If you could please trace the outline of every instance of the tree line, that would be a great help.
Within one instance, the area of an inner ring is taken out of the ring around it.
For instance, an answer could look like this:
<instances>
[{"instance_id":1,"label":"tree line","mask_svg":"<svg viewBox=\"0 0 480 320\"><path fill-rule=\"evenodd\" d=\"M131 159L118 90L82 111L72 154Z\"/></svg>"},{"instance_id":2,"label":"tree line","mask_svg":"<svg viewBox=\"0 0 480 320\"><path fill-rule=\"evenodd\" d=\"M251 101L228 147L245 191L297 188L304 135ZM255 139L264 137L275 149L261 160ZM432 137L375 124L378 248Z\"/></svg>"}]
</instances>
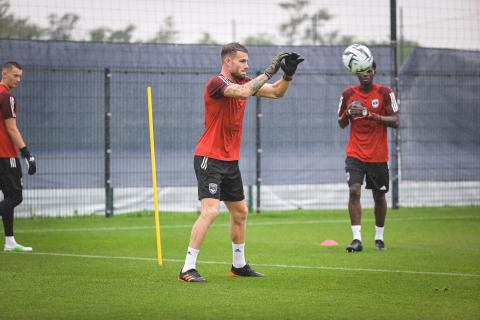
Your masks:
<instances>
[{"instance_id":1,"label":"tree line","mask_svg":"<svg viewBox=\"0 0 480 320\"><path fill-rule=\"evenodd\" d=\"M176 29L173 16L168 16L164 18L153 37L145 40L134 40L133 35L136 29L135 24L128 24L125 28L115 30L104 25L88 31L87 39L75 39L74 34L80 18L76 13L66 13L61 16L52 13L47 16L48 26L43 28L31 22L26 18L20 18L11 13L8 0L0 0L0 39L56 40L71 41L79 40L101 42L138 42L161 43L175 43L179 41L180 32ZM326 9L321 8L317 9L313 8L310 0L288 0L277 5L287 13L288 19L279 25L277 30L281 37L286 39L285 43L291 45L347 45L355 42L355 37L348 35L341 35L339 30L326 31L328 22L335 17ZM277 45L276 35L264 31L255 35L249 36L241 41L244 45ZM208 32L203 32L201 38L195 43L202 44L219 44ZM412 41L404 41L404 45L408 51L419 44ZM364 41L365 44L388 44L388 41Z\"/></svg>"},{"instance_id":2,"label":"tree line","mask_svg":"<svg viewBox=\"0 0 480 320\"><path fill-rule=\"evenodd\" d=\"M340 36L338 31L326 33L322 31L326 23L334 17L325 9L320 9L312 12L310 0L290 0L278 4L282 9L288 12L289 20L279 26L278 30L281 36L285 37L288 44L319 44L323 45L336 44L347 44L354 39L350 36ZM76 13L66 13L61 16L52 13L47 16L48 26L43 28L34 23L30 22L28 18L17 18L10 10L9 0L0 0L0 39L56 40L72 41L80 39L74 39L74 33L80 18ZM137 28L134 24L129 24L123 29L114 30L106 26L102 26L88 31L87 39L80 40L103 42L133 42L133 34ZM167 16L161 23L157 32L152 38L137 42L168 43L174 43L178 41L180 32L176 30L173 16ZM263 32L245 38L242 42L247 45L255 44L262 45L275 45L275 35ZM208 32L204 32L197 43L204 44L219 44Z\"/></svg>"}]
</instances>

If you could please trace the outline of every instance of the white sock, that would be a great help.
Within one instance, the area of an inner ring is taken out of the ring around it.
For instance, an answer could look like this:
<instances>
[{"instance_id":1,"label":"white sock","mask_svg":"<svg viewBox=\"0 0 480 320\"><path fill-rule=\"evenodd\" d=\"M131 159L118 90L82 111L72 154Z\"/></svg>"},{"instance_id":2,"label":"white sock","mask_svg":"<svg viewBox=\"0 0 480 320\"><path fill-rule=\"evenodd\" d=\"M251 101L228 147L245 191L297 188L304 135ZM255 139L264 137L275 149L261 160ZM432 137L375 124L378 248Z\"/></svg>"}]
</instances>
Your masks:
<instances>
[{"instance_id":1,"label":"white sock","mask_svg":"<svg viewBox=\"0 0 480 320\"><path fill-rule=\"evenodd\" d=\"M362 241L361 234L361 225L352 225L351 227L353 235L353 239L356 239Z\"/></svg>"},{"instance_id":2,"label":"white sock","mask_svg":"<svg viewBox=\"0 0 480 320\"><path fill-rule=\"evenodd\" d=\"M14 236L6 236L5 239L5 244L10 247L13 247L17 245L17 244L15 240Z\"/></svg>"},{"instance_id":3,"label":"white sock","mask_svg":"<svg viewBox=\"0 0 480 320\"><path fill-rule=\"evenodd\" d=\"M188 248L184 265L182 271L183 272L185 272L191 269L196 269L196 261L200 250L195 249L190 247L188 247Z\"/></svg>"},{"instance_id":4,"label":"white sock","mask_svg":"<svg viewBox=\"0 0 480 320\"><path fill-rule=\"evenodd\" d=\"M232 265L236 268L241 268L245 266L246 264L244 250L245 244L238 244L232 243L233 261Z\"/></svg>"},{"instance_id":5,"label":"white sock","mask_svg":"<svg viewBox=\"0 0 480 320\"><path fill-rule=\"evenodd\" d=\"M381 227L375 226L375 240L382 240L383 242L384 227Z\"/></svg>"}]
</instances>

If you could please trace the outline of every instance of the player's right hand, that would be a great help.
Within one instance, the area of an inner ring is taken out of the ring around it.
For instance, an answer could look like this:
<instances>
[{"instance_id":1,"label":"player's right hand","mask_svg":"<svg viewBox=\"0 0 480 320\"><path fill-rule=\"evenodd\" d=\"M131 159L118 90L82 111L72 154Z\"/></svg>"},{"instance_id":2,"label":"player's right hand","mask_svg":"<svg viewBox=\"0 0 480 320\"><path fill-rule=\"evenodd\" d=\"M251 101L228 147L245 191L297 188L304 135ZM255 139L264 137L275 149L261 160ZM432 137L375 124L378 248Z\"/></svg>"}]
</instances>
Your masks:
<instances>
[{"instance_id":1,"label":"player's right hand","mask_svg":"<svg viewBox=\"0 0 480 320\"><path fill-rule=\"evenodd\" d=\"M26 146L20 149L20 151L22 155L25 159L27 166L29 175L32 175L36 173L36 163L35 159L30 153Z\"/></svg>"},{"instance_id":2,"label":"player's right hand","mask_svg":"<svg viewBox=\"0 0 480 320\"><path fill-rule=\"evenodd\" d=\"M358 101L353 101L348 107L347 111L350 117L354 118L365 117L368 115L368 109L364 106Z\"/></svg>"},{"instance_id":3,"label":"player's right hand","mask_svg":"<svg viewBox=\"0 0 480 320\"><path fill-rule=\"evenodd\" d=\"M282 61L284 59L290 54L286 52L282 52L273 57L271 64L264 70L264 74L269 78L267 79L271 79L275 73L279 70L280 66L280 64Z\"/></svg>"}]
</instances>

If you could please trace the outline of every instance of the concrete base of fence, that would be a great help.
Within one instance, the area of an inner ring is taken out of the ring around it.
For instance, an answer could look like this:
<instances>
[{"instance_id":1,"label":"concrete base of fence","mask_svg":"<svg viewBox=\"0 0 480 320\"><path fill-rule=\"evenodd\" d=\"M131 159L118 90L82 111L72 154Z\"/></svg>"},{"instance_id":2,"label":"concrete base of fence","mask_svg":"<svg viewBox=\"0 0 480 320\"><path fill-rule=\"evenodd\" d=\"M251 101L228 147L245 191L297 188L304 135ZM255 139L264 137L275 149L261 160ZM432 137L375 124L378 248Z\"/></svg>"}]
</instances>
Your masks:
<instances>
[{"instance_id":1,"label":"concrete base of fence","mask_svg":"<svg viewBox=\"0 0 480 320\"><path fill-rule=\"evenodd\" d=\"M16 210L14 215L18 218L26 218L34 216L51 217L61 217L105 214L105 190L102 188L90 189L30 189L24 191L24 201ZM303 209L307 210L326 209L346 209L348 198L347 184L297 185L261 186L261 211ZM402 207L429 206L449 206L480 205L480 182L423 182L401 181L400 186L400 202ZM199 205L196 187L165 187L159 189L159 211L192 212L199 211ZM151 188L116 188L114 192L114 214L122 214L147 210L153 210L153 194ZM370 190L362 190L362 207L367 208L374 207ZM390 207L391 201L391 194L387 193L387 201ZM226 211L222 203L221 211ZM247 186L244 194L248 195ZM255 186L252 194L256 195ZM257 203L255 198L252 203Z\"/></svg>"}]
</instances>

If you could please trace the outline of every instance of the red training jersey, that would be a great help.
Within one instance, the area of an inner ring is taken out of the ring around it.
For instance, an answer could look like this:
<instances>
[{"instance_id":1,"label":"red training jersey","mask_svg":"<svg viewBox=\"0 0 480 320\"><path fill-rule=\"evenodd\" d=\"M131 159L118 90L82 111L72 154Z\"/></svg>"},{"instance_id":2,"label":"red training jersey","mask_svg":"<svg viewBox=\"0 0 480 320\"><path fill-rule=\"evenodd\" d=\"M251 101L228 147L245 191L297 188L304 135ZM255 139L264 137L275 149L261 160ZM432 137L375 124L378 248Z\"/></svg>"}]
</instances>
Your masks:
<instances>
[{"instance_id":1,"label":"red training jersey","mask_svg":"<svg viewBox=\"0 0 480 320\"><path fill-rule=\"evenodd\" d=\"M223 94L227 86L231 84L244 84L250 81L250 78L240 81L233 82L220 73L209 80L206 85L204 94L205 106L205 130L198 142L195 151L195 156L207 156L218 160L229 161L239 160L242 134L244 112L247 99L241 99L226 97Z\"/></svg>"},{"instance_id":2,"label":"red training jersey","mask_svg":"<svg viewBox=\"0 0 480 320\"><path fill-rule=\"evenodd\" d=\"M16 118L17 108L16 98L6 86L0 83L0 158L18 158L18 151L10 137L6 129L5 120L12 118Z\"/></svg>"},{"instance_id":3,"label":"red training jersey","mask_svg":"<svg viewBox=\"0 0 480 320\"><path fill-rule=\"evenodd\" d=\"M379 123L361 116L360 118L350 119L350 135L346 150L347 157L353 157L365 162L387 162L389 158L387 132L387 128ZM375 113L384 116L392 115L400 111L394 94L390 88L375 83L372 90L366 93L360 90L360 85L348 88L344 90L340 99L338 110L338 115L341 115L353 101L358 101L367 108L370 113Z\"/></svg>"}]
</instances>

